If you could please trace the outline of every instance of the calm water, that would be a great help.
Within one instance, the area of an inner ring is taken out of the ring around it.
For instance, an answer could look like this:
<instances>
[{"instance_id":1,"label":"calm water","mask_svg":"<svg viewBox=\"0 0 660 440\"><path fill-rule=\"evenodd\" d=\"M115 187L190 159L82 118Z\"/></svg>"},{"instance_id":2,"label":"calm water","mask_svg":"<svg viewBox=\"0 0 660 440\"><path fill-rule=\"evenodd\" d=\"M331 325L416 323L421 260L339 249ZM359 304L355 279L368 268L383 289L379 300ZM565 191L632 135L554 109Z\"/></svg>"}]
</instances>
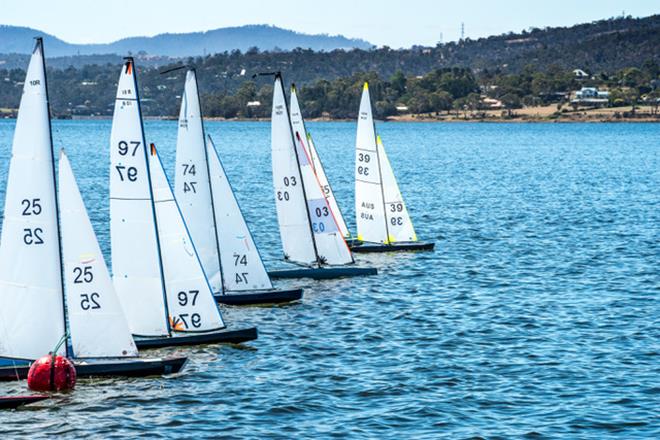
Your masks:
<instances>
[{"instance_id":1,"label":"calm water","mask_svg":"<svg viewBox=\"0 0 660 440\"><path fill-rule=\"evenodd\" d=\"M286 307L223 309L230 326L258 325L261 338L243 347L211 346L182 350L192 361L179 376L150 379L85 381L71 394L32 408L0 413L0 433L5 437L59 435L127 438L141 434L166 437L313 437L404 438L417 437L554 438L660 437L660 124L379 124L420 238L436 241L435 253L358 256L360 264L379 266L378 277L292 283L306 288L304 302ZM270 178L268 123L208 123L269 268L282 264ZM108 250L107 156L110 122L54 121L55 144L68 150L106 255ZM348 222L352 227L354 123L314 123L309 124ZM176 122L146 122L147 140L156 142L171 175L176 132ZM3 192L14 122L0 120L0 187ZM26 383L0 385L0 394L24 392Z\"/></svg>"}]
</instances>

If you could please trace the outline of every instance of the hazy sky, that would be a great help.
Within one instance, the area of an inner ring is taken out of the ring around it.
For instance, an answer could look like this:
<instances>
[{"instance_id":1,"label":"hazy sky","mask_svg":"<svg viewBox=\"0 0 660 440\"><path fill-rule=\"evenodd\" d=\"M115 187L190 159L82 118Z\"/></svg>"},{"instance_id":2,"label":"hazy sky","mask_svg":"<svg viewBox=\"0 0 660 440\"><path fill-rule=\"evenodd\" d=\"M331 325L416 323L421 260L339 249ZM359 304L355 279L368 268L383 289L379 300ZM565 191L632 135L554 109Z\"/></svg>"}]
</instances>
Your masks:
<instances>
[{"instance_id":1,"label":"hazy sky","mask_svg":"<svg viewBox=\"0 0 660 440\"><path fill-rule=\"evenodd\" d=\"M441 33L445 42L459 38L461 23L465 23L465 36L472 38L526 29L530 27L563 26L626 14L637 17L660 13L660 0L555 0L545 1L523 0L484 0L480 1L458 0L410 0L406 1L368 0L328 0L321 2L294 0L246 0L242 1L196 0L36 0L29 1L0 0L0 24L22 25L38 29L73 43L103 43L130 36L151 35L167 32L188 32L248 24L270 24L306 33L328 33L363 38L377 45L388 45L395 48L416 44L433 45L439 41Z\"/></svg>"}]
</instances>

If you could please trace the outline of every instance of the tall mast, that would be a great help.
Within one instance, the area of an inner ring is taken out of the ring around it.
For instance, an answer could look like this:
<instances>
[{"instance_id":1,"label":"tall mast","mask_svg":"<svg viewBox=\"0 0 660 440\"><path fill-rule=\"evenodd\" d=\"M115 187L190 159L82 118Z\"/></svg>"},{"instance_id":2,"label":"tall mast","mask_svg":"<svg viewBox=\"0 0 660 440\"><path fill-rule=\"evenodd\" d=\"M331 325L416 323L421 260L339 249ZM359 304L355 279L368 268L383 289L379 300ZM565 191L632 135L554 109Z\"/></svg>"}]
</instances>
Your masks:
<instances>
[{"instance_id":1,"label":"tall mast","mask_svg":"<svg viewBox=\"0 0 660 440\"><path fill-rule=\"evenodd\" d=\"M127 64L133 71L133 79L135 90L136 102L140 124L143 149L145 156L145 163L147 175L147 179L149 190L151 207L154 223L160 274L166 322L169 336L171 333L171 329L169 309L167 299L166 288L160 242L157 217L155 208L149 161L149 153L147 147L141 110L137 77L137 70L132 57L126 57Z\"/></svg>"},{"instance_id":2,"label":"tall mast","mask_svg":"<svg viewBox=\"0 0 660 440\"><path fill-rule=\"evenodd\" d=\"M67 332L67 315L65 294L64 271L60 222L59 204L56 175L55 162L53 147L51 116L50 107L44 49L42 37L36 37L37 46L40 48L41 58L44 74L44 85L46 96L46 103L48 115L48 125L50 144L50 150L52 170L54 199L55 203L56 221L57 228L58 254L60 269L60 280L62 299L62 315L64 322L65 336ZM65 344L65 350L67 357L71 357L69 339L67 336Z\"/></svg>"}]
</instances>

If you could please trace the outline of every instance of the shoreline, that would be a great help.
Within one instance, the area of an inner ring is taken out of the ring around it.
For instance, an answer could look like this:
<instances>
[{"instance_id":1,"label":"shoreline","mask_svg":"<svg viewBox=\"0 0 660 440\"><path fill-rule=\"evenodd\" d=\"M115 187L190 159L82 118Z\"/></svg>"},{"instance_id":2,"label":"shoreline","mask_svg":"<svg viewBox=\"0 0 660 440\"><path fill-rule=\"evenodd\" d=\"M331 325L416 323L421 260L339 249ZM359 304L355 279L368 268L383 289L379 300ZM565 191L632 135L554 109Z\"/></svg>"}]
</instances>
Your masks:
<instances>
[{"instance_id":1,"label":"shoreline","mask_svg":"<svg viewBox=\"0 0 660 440\"><path fill-rule=\"evenodd\" d=\"M574 110L558 110L556 105L541 107L531 107L514 110L510 117L506 112L501 110L467 111L447 113L403 114L375 120L381 122L404 123L413 122L436 123L440 122L447 123L605 123L660 123L660 113L654 113L653 108L649 106L639 106L633 113L631 107L589 108ZM205 117L205 121L220 122L269 122L271 118L239 118ZM71 116L52 116L58 120L112 120L112 115L94 116L75 115ZM355 122L355 118L342 118L319 117L315 118L306 118L307 122ZM143 116L144 120L176 121L178 116ZM13 109L4 109L5 117L0 111L0 119L15 119Z\"/></svg>"}]
</instances>

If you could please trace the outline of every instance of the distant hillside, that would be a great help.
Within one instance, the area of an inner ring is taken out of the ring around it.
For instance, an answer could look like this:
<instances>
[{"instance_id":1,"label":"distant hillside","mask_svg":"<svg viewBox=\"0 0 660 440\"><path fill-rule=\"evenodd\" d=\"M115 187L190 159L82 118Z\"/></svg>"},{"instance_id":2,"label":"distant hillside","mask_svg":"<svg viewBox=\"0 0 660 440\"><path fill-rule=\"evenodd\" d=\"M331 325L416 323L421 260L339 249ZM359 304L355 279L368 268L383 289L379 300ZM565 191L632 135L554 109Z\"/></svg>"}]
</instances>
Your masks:
<instances>
[{"instance_id":1,"label":"distant hillside","mask_svg":"<svg viewBox=\"0 0 660 440\"><path fill-rule=\"evenodd\" d=\"M208 98L205 102L215 109L212 114L223 114L221 109L233 106L227 114L238 114L247 99L267 102L272 78L262 77L251 80L252 75L259 72L282 71L286 80L298 83L306 90L311 85L325 93L331 89L329 83L334 81L333 98L342 102L333 106L333 114L345 114L349 100L344 98L365 77L387 81L395 75L411 78L426 75L430 78L448 72L469 70L469 74L461 74L455 82L466 83L450 93L454 100L475 92L474 83L482 87L495 86L501 91L509 91L519 99L537 99L540 93L548 94L571 91L585 83L577 83L573 74L573 69L581 69L597 84L617 85L636 84L642 94L648 93L649 81L658 79L657 66L660 59L660 14L644 18L615 18L563 28L534 29L517 34L513 33L474 40L469 39L435 46L395 50L389 48L318 51L299 49L284 52L252 50L216 53L208 56L172 58L138 54L136 58L143 98L152 104L143 106L146 113L152 115L176 115L184 71L161 75L159 70L187 63L197 67L201 93ZM108 115L112 111L118 68L122 58L118 55L83 55L48 58L49 81L54 112L59 115L86 114ZM0 56L0 108L17 108L29 55ZM46 41L46 54L51 55L57 51L59 40ZM320 102L317 113L325 112L329 104ZM228 95L239 95L233 103L223 99ZM635 70L644 69L641 79L630 79L640 75ZM399 86L401 97L407 93L405 86ZM410 102L424 98L424 92ZM28 45L32 45L31 38L25 36ZM444 85L446 91L454 88ZM500 99L499 92L494 97Z\"/></svg>"},{"instance_id":2,"label":"distant hillside","mask_svg":"<svg viewBox=\"0 0 660 440\"><path fill-rule=\"evenodd\" d=\"M32 47L32 37L43 36L49 57L62 57L78 55L90 55L109 54L124 55L128 53L146 52L150 55L170 57L179 57L196 56L235 50L247 51L250 47L257 47L262 50L290 50L298 47L311 49L317 51L328 51L336 49L369 48L372 44L360 39L351 39L340 35L334 36L320 34L311 35L266 25L249 25L238 27L230 27L201 32L174 34L161 34L151 37L134 37L126 38L107 44L71 44L36 29L2 25L0 29L0 54L30 54Z\"/></svg>"}]
</instances>

